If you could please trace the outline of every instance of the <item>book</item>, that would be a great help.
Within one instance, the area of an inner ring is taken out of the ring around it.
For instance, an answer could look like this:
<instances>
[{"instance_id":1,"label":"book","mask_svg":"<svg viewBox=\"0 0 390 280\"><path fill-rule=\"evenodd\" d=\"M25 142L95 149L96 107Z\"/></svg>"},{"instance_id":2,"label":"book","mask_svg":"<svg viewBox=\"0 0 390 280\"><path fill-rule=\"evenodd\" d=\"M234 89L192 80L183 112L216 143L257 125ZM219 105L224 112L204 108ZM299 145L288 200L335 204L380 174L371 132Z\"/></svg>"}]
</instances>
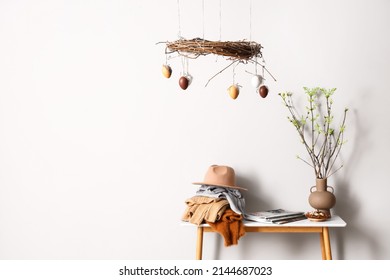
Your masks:
<instances>
[{"instance_id":1,"label":"book","mask_svg":"<svg viewBox=\"0 0 390 280\"><path fill-rule=\"evenodd\" d=\"M281 216L273 217L269 217L265 219L268 221L276 221L288 219L290 218L290 219L292 218L304 216L304 213L298 213L294 214L290 214Z\"/></svg>"},{"instance_id":2,"label":"book","mask_svg":"<svg viewBox=\"0 0 390 280\"><path fill-rule=\"evenodd\" d=\"M302 220L307 219L306 215L302 214L302 215L293 216L289 217L281 218L273 220L271 220L272 223L279 224L284 224L288 223Z\"/></svg>"},{"instance_id":3,"label":"book","mask_svg":"<svg viewBox=\"0 0 390 280\"><path fill-rule=\"evenodd\" d=\"M269 223L282 221L288 219L303 217L305 213L303 212L297 211L293 211L282 209L274 209L270 210L260 211L250 213L246 213L244 216L245 219L248 220L260 222L267 222Z\"/></svg>"}]
</instances>

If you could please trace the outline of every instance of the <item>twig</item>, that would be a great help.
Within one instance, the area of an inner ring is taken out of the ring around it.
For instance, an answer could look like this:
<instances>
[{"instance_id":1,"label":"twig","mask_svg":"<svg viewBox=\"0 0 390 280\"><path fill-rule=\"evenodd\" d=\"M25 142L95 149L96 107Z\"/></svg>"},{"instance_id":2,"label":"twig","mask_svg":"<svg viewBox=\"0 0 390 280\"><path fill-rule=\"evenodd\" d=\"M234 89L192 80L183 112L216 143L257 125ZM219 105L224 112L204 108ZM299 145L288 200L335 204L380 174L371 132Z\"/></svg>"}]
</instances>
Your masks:
<instances>
[{"instance_id":1,"label":"twig","mask_svg":"<svg viewBox=\"0 0 390 280\"><path fill-rule=\"evenodd\" d=\"M272 78L275 82L277 81L275 77L271 74L265 66L260 63L256 61L251 59L250 61L263 67L263 68Z\"/></svg>"},{"instance_id":2,"label":"twig","mask_svg":"<svg viewBox=\"0 0 390 280\"><path fill-rule=\"evenodd\" d=\"M209 79L207 83L206 82L205 87L207 87L207 86L211 80L221 73L228 68L237 61L235 61L231 62L228 66L225 67Z\"/></svg>"}]
</instances>

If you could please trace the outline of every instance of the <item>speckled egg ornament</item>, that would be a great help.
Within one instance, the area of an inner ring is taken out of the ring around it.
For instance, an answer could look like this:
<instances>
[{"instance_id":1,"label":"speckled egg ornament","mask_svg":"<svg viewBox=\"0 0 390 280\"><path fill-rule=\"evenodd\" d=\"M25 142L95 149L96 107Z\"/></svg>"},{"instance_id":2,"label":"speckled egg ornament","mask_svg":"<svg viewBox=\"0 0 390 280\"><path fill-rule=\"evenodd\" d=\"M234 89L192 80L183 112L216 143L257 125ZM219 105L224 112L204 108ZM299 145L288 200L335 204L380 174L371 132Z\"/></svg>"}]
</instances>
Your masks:
<instances>
[{"instance_id":1,"label":"speckled egg ornament","mask_svg":"<svg viewBox=\"0 0 390 280\"><path fill-rule=\"evenodd\" d=\"M238 97L239 93L239 89L238 85L231 85L228 89L229 96L233 99L236 99Z\"/></svg>"},{"instance_id":2,"label":"speckled egg ornament","mask_svg":"<svg viewBox=\"0 0 390 280\"><path fill-rule=\"evenodd\" d=\"M165 78L170 78L172 73L172 70L170 66L165 64L162 67L162 73Z\"/></svg>"}]
</instances>

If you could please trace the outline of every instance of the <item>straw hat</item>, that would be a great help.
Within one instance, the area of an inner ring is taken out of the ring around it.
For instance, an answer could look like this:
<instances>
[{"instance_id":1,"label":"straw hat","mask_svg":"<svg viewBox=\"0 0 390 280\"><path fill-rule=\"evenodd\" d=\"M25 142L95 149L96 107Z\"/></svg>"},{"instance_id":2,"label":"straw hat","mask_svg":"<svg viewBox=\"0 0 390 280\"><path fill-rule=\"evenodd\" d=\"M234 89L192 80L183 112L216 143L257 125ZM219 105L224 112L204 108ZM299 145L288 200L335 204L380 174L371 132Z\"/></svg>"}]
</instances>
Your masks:
<instances>
[{"instance_id":1,"label":"straw hat","mask_svg":"<svg viewBox=\"0 0 390 280\"><path fill-rule=\"evenodd\" d=\"M235 181L235 172L233 168L228 166L216 165L211 165L208 169L203 182L195 182L192 184L199 185L210 185L228 188L247 190L247 189L236 186Z\"/></svg>"}]
</instances>

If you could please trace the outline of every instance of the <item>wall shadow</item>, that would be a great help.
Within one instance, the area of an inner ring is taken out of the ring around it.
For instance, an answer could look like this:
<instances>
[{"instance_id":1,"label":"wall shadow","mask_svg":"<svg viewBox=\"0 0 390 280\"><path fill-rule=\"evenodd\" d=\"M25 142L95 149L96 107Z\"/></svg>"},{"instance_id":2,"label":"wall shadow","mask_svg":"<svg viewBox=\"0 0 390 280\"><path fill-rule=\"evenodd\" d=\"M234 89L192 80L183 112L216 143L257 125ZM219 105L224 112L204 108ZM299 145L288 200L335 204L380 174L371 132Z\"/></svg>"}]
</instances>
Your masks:
<instances>
[{"instance_id":1,"label":"wall shadow","mask_svg":"<svg viewBox=\"0 0 390 280\"><path fill-rule=\"evenodd\" d=\"M246 211L249 212L257 211L261 210L270 209L273 207L273 198L268 196L262 191L267 188L263 188L263 184L259 181L254 181L250 179L253 176L248 176L244 177L238 177L237 179L240 183L239 185L244 187L248 189L247 193L243 193L246 203ZM244 236L243 238L239 240L239 252L243 259L248 259L247 253L253 250L254 247L253 242L255 240L262 240L266 243L269 237L264 238L263 234L258 234L254 235L250 233L247 233L248 237ZM297 234L292 235L290 234L287 242L282 242L284 250L292 251L292 252L301 250L305 246L307 245L308 237L307 235ZM280 240L280 235L275 238ZM256 242L257 244L261 244L261 242Z\"/></svg>"},{"instance_id":2,"label":"wall shadow","mask_svg":"<svg viewBox=\"0 0 390 280\"><path fill-rule=\"evenodd\" d=\"M354 186L351 186L348 179L352 177L354 172L353 171L357 164L363 160L366 153L368 153L372 144L368 138L369 132L368 127L362 126L362 122L360 121L358 112L354 109L353 113L355 122L353 125L356 129L355 136L353 139L353 148L350 157L345 161L349 163L342 170L343 176L340 178L336 172L335 176L336 204L333 210L346 221L347 225L343 230L335 231L334 236L333 236L338 246L334 246L340 259L345 259L346 254L345 250L346 246L346 241L352 239L354 244L364 244L370 248L372 257L374 259L380 259L380 245L373 234L373 230L368 227L364 228L356 226L361 218L360 217L360 209L363 202L355 195L356 191L351 189Z\"/></svg>"},{"instance_id":3,"label":"wall shadow","mask_svg":"<svg viewBox=\"0 0 390 280\"><path fill-rule=\"evenodd\" d=\"M250 212L257 211L261 209L270 209L271 205L270 203L271 199L270 198L265 196L262 192L262 186L261 182L255 182L249 178L250 176L245 177L237 176L237 182L239 183L238 185L242 186L248 189L248 191L242 191L242 193L245 199L245 204L246 204L245 208L246 212Z\"/></svg>"}]
</instances>

